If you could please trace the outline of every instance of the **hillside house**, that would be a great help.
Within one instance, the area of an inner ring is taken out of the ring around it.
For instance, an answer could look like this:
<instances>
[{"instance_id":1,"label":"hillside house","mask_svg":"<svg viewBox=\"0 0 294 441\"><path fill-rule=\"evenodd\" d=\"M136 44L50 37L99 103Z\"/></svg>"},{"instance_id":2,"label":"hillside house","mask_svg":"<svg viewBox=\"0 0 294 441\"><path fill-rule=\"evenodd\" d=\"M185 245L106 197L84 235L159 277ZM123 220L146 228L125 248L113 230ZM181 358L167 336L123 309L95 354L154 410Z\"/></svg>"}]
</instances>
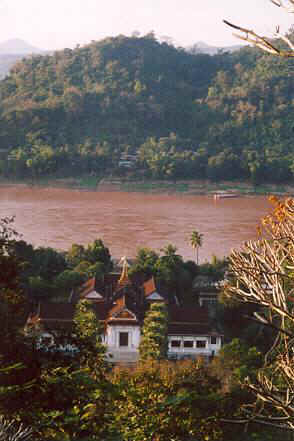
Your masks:
<instances>
[{"instance_id":1,"label":"hillside house","mask_svg":"<svg viewBox=\"0 0 294 441\"><path fill-rule=\"evenodd\" d=\"M193 286L193 291L196 297L197 297L198 303L200 307L204 307L208 309L213 310L217 307L218 301L218 297L223 285L223 281L214 281L208 276L199 275L194 279Z\"/></svg>"},{"instance_id":2,"label":"hillside house","mask_svg":"<svg viewBox=\"0 0 294 441\"><path fill-rule=\"evenodd\" d=\"M129 169L134 168L137 160L137 155L133 154L122 153L118 164L120 168L125 168Z\"/></svg>"}]
</instances>

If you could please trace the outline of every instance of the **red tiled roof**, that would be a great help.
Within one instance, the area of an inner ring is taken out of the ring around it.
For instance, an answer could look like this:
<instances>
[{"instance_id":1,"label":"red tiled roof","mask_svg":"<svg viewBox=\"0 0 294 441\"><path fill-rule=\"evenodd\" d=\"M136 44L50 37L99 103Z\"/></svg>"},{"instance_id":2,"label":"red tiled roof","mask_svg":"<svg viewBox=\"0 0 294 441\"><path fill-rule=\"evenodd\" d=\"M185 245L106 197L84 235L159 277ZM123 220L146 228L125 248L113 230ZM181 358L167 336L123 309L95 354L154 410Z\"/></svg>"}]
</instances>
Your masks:
<instances>
[{"instance_id":1,"label":"red tiled roof","mask_svg":"<svg viewBox=\"0 0 294 441\"><path fill-rule=\"evenodd\" d=\"M120 297L116 300L116 301L114 305L108 311L108 317L111 317L120 310L125 307L125 297L124 295Z\"/></svg>"},{"instance_id":2,"label":"red tiled roof","mask_svg":"<svg viewBox=\"0 0 294 441\"><path fill-rule=\"evenodd\" d=\"M152 276L152 278L145 282L143 285L145 297L147 297L156 291L156 288L154 279Z\"/></svg>"},{"instance_id":3,"label":"red tiled roof","mask_svg":"<svg viewBox=\"0 0 294 441\"><path fill-rule=\"evenodd\" d=\"M209 323L209 317L208 312L206 308L196 307L187 307L171 306L168 308L169 318L169 322L186 323Z\"/></svg>"},{"instance_id":4,"label":"red tiled roof","mask_svg":"<svg viewBox=\"0 0 294 441\"><path fill-rule=\"evenodd\" d=\"M53 319L58 320L72 320L75 312L75 305L71 303L63 303L45 302L41 302L39 306L39 314L38 314L41 320Z\"/></svg>"},{"instance_id":5,"label":"red tiled roof","mask_svg":"<svg viewBox=\"0 0 294 441\"><path fill-rule=\"evenodd\" d=\"M73 322L75 311L75 305L70 303L51 303L40 303L39 312L39 318L41 323L48 327L52 329L61 328L70 328ZM99 321L103 321L106 319L109 308L103 303L93 303L92 307Z\"/></svg>"},{"instance_id":6,"label":"red tiled roof","mask_svg":"<svg viewBox=\"0 0 294 441\"><path fill-rule=\"evenodd\" d=\"M168 309L170 323L181 323L200 324L209 323L209 316L206 308L196 307L188 307L170 306ZM41 320L51 319L60 320L72 320L75 312L75 305L70 303L64 303L42 302L40 305L39 316ZM116 313L126 305L124 295L116 300L116 303L112 307L102 303L93 303L92 306L99 320L105 320L107 317Z\"/></svg>"},{"instance_id":7,"label":"red tiled roof","mask_svg":"<svg viewBox=\"0 0 294 441\"><path fill-rule=\"evenodd\" d=\"M213 328L210 323L208 312L205 308L197 307L181 307L173 305L168 308L169 316L168 334L173 335L219 335ZM50 303L42 302L40 304L38 314L31 315L31 320L35 322L40 319L39 323L49 330L52 329L61 329L70 331L72 327L75 310L75 305L70 303ZM116 320L112 321L111 318L117 313L125 308L129 309L134 314L132 304L128 305L125 296L122 296L117 299L115 304L107 305L104 303L95 303L91 305L98 319L105 322L105 326L110 319L112 324L129 324L129 320L118 316ZM151 282L148 286L152 286ZM132 323L138 323L137 321Z\"/></svg>"},{"instance_id":8,"label":"red tiled roof","mask_svg":"<svg viewBox=\"0 0 294 441\"><path fill-rule=\"evenodd\" d=\"M41 328L47 331L61 331L72 332L73 330L73 320L65 320L43 319L45 320L41 320Z\"/></svg>"},{"instance_id":9,"label":"red tiled roof","mask_svg":"<svg viewBox=\"0 0 294 441\"><path fill-rule=\"evenodd\" d=\"M202 324L196 323L169 323L168 328L168 334L171 335L176 335L178 336L187 335L191 336L216 335L216 333L212 331L212 330L211 326L207 323Z\"/></svg>"},{"instance_id":10,"label":"red tiled roof","mask_svg":"<svg viewBox=\"0 0 294 441\"><path fill-rule=\"evenodd\" d=\"M84 295L85 295L89 292L95 289L95 277L94 277L90 279L82 285L82 290L81 294Z\"/></svg>"},{"instance_id":11,"label":"red tiled roof","mask_svg":"<svg viewBox=\"0 0 294 441\"><path fill-rule=\"evenodd\" d=\"M169 315L168 334L171 335L211 335L220 335L213 327L210 322L209 315L207 309L199 307L186 307L172 306L168 308Z\"/></svg>"}]
</instances>

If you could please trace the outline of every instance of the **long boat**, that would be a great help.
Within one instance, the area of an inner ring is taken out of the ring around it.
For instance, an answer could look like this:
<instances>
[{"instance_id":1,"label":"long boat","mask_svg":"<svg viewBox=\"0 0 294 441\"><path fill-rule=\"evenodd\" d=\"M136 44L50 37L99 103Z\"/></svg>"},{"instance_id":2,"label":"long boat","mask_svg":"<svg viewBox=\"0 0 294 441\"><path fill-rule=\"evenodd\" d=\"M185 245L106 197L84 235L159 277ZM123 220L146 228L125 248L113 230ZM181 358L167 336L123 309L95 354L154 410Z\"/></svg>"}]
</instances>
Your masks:
<instances>
[{"instance_id":1,"label":"long boat","mask_svg":"<svg viewBox=\"0 0 294 441\"><path fill-rule=\"evenodd\" d=\"M233 192L225 191L218 191L214 193L214 199L229 198L235 198L239 196L239 194Z\"/></svg>"}]
</instances>

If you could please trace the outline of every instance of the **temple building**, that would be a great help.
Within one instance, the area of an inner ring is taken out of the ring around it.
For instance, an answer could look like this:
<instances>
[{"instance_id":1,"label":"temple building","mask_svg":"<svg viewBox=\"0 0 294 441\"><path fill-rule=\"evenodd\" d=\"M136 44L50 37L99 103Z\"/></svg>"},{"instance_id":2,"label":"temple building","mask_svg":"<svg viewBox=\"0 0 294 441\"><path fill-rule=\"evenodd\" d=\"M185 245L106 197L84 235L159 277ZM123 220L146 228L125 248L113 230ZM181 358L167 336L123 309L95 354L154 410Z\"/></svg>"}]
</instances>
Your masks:
<instances>
[{"instance_id":1,"label":"temple building","mask_svg":"<svg viewBox=\"0 0 294 441\"><path fill-rule=\"evenodd\" d=\"M90 279L78 290L70 295L67 303L40 302L36 311L31 314L27 321L26 329L39 329L40 341L44 344L53 343L55 334L63 332L71 332L73 325L73 319L77 302L81 299L86 299L90 301L98 319L103 323L103 331L102 339L107 348L107 355L110 361L115 363L120 362L132 363L138 360L138 350L145 313L152 302L165 302L168 310L168 339L169 345L167 358L174 359L195 358L199 356L209 358L218 353L222 344L222 335L212 321L207 308L199 306L195 307L182 307L175 296L171 293L162 293L157 289L156 282L153 277L143 283L132 282L128 274L128 260L123 259L121 273L108 273L100 280ZM65 344L63 349L70 350Z\"/></svg>"}]
</instances>

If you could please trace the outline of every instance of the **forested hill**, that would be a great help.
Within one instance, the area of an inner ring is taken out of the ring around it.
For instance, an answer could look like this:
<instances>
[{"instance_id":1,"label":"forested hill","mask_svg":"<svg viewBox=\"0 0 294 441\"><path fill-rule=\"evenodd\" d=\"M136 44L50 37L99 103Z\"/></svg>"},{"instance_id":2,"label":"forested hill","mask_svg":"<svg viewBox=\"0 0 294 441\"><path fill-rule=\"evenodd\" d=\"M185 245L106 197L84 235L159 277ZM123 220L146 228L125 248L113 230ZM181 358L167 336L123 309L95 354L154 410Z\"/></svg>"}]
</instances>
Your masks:
<instances>
[{"instance_id":1,"label":"forested hill","mask_svg":"<svg viewBox=\"0 0 294 441\"><path fill-rule=\"evenodd\" d=\"M122 37L110 38L71 50L67 49L45 56L34 56L18 63L0 84L1 100L1 116L0 123L1 173L8 176L33 177L46 174L55 176L89 173L96 175L116 170L123 153L138 153L134 172L157 178L203 178L222 179L249 178L253 180L283 181L291 179L294 171L294 154L292 143L294 123L292 119L294 101L293 62L274 59L255 49L245 48L239 51L211 56L203 54L193 55L164 43L158 43L152 34L141 38Z\"/></svg>"}]
</instances>

